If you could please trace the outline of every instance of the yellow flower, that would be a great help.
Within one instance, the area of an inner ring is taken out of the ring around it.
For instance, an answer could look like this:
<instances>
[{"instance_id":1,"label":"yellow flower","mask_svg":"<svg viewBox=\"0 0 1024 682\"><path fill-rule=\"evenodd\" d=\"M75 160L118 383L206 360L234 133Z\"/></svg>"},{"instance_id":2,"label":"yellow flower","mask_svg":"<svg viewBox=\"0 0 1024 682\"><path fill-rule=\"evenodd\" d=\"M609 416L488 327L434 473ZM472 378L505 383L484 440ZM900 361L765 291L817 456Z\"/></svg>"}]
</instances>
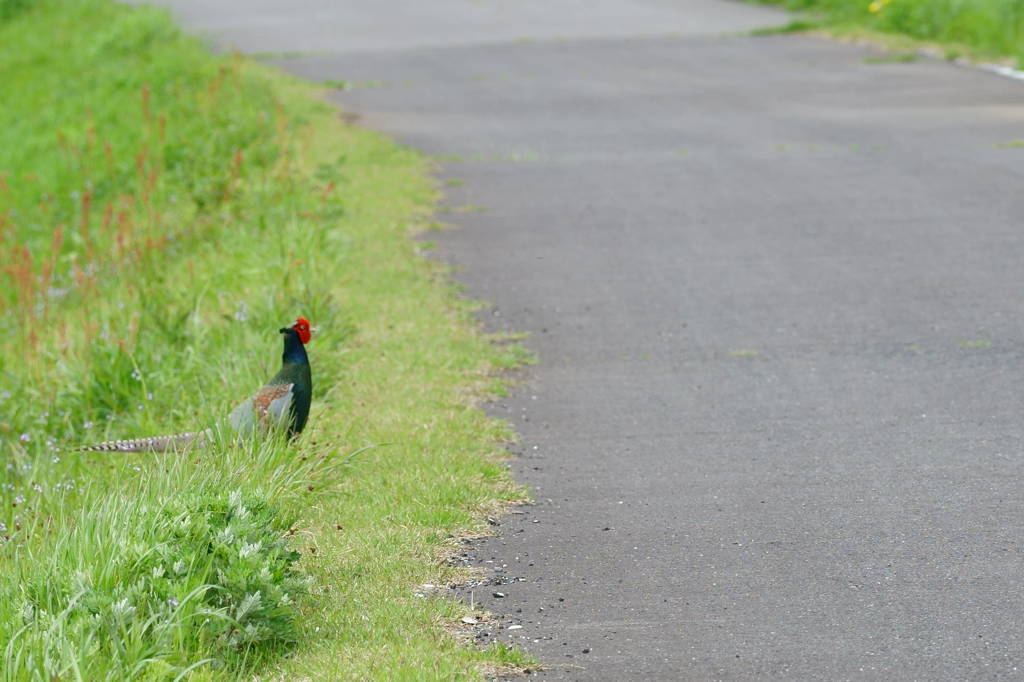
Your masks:
<instances>
[{"instance_id":1,"label":"yellow flower","mask_svg":"<svg viewBox=\"0 0 1024 682\"><path fill-rule=\"evenodd\" d=\"M873 0L868 6L868 10L872 13L876 13L880 11L883 7L883 3L879 0Z\"/></svg>"}]
</instances>

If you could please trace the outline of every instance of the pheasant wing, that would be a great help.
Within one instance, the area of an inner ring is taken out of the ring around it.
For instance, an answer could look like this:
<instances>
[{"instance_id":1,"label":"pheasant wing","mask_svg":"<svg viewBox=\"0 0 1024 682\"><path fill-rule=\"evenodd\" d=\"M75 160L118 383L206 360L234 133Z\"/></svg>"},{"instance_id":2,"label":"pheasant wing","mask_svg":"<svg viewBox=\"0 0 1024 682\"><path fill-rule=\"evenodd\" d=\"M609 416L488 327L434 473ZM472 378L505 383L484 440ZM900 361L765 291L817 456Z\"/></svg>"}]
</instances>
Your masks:
<instances>
[{"instance_id":1,"label":"pheasant wing","mask_svg":"<svg viewBox=\"0 0 1024 682\"><path fill-rule=\"evenodd\" d=\"M267 384L254 395L237 406L232 412L228 420L233 429L241 435L249 435L258 429L262 432L271 427L286 427L291 417L291 407L294 395L294 383L286 384Z\"/></svg>"}]
</instances>

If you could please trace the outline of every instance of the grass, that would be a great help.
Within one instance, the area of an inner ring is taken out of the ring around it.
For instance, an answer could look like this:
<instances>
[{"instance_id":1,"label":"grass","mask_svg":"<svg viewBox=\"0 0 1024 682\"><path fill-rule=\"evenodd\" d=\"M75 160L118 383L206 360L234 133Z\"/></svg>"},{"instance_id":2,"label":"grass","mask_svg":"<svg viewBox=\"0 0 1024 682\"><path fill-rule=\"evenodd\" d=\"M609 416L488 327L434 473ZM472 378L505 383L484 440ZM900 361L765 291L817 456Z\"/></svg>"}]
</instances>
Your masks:
<instances>
[{"instance_id":1,"label":"grass","mask_svg":"<svg viewBox=\"0 0 1024 682\"><path fill-rule=\"evenodd\" d=\"M778 26L771 26L759 28L750 31L750 34L756 36L766 36L805 32L819 28L819 23L800 19L802 20L793 20L785 24Z\"/></svg>"},{"instance_id":2,"label":"grass","mask_svg":"<svg viewBox=\"0 0 1024 682\"><path fill-rule=\"evenodd\" d=\"M483 532L482 513L523 496L499 461L500 443L513 434L473 405L503 385L494 372L525 360L517 345L483 337L439 266L422 259L409 234L427 228L437 198L426 159L377 135L347 126L310 88L238 56L215 59L156 9L123 7L104 0L0 2L0 69L9 93L0 109L0 643L0 680L357 679L473 679L482 667L528 663L515 649L465 647L444 630L470 610L420 585L455 583L466 576L444 560L459 535ZM217 426L220 418L275 371L280 355L278 328L300 314L321 327L310 346L315 386L311 424L296 444L274 439L241 444L225 437L203 451L172 455L76 453L78 444Z\"/></svg>"},{"instance_id":3,"label":"grass","mask_svg":"<svg viewBox=\"0 0 1024 682\"><path fill-rule=\"evenodd\" d=\"M862 60L866 64L886 64L913 63L919 59L918 55L911 53L895 53L886 55L866 57Z\"/></svg>"},{"instance_id":4,"label":"grass","mask_svg":"<svg viewBox=\"0 0 1024 682\"><path fill-rule=\"evenodd\" d=\"M1019 66L1024 65L1024 0L846 0L761 0L793 10L809 12L830 29L846 35L865 29L878 32L897 34L918 40L944 44L947 57L952 58L965 54L982 58L1008 57L1016 60Z\"/></svg>"}]
</instances>

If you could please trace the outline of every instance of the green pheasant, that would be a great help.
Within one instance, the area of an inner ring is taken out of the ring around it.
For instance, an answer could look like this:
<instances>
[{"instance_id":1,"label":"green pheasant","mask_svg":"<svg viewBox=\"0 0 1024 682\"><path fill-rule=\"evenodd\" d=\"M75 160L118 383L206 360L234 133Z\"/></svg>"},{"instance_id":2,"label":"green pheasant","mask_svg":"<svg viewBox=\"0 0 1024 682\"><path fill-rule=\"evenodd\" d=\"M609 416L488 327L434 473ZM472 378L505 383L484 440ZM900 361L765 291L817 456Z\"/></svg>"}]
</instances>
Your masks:
<instances>
[{"instance_id":1,"label":"green pheasant","mask_svg":"<svg viewBox=\"0 0 1024 682\"><path fill-rule=\"evenodd\" d=\"M311 403L312 387L311 370L305 346L310 341L313 329L307 319L300 317L291 326L280 329L284 345L281 369L259 391L236 407L227 418L227 423L235 433L245 436L274 429L287 430L289 437L293 438L302 432L307 422ZM172 435L104 442L80 449L85 451L160 452L205 446L213 437L213 429L206 429L201 431L187 432Z\"/></svg>"}]
</instances>

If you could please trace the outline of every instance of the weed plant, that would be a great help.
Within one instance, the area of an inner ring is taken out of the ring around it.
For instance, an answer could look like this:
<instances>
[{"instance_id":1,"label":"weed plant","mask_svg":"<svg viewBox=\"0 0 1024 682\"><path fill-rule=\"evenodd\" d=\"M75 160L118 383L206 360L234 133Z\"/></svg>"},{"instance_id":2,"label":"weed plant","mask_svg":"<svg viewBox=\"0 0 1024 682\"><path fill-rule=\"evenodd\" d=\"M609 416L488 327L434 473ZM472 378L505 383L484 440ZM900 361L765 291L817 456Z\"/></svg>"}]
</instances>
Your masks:
<instances>
[{"instance_id":1,"label":"weed plant","mask_svg":"<svg viewBox=\"0 0 1024 682\"><path fill-rule=\"evenodd\" d=\"M779 4L794 10L807 10L823 14L832 22L865 26L872 29L908 35L918 39L963 45L985 56L1010 56L1024 64L1024 0L767 0L773 4Z\"/></svg>"}]
</instances>

